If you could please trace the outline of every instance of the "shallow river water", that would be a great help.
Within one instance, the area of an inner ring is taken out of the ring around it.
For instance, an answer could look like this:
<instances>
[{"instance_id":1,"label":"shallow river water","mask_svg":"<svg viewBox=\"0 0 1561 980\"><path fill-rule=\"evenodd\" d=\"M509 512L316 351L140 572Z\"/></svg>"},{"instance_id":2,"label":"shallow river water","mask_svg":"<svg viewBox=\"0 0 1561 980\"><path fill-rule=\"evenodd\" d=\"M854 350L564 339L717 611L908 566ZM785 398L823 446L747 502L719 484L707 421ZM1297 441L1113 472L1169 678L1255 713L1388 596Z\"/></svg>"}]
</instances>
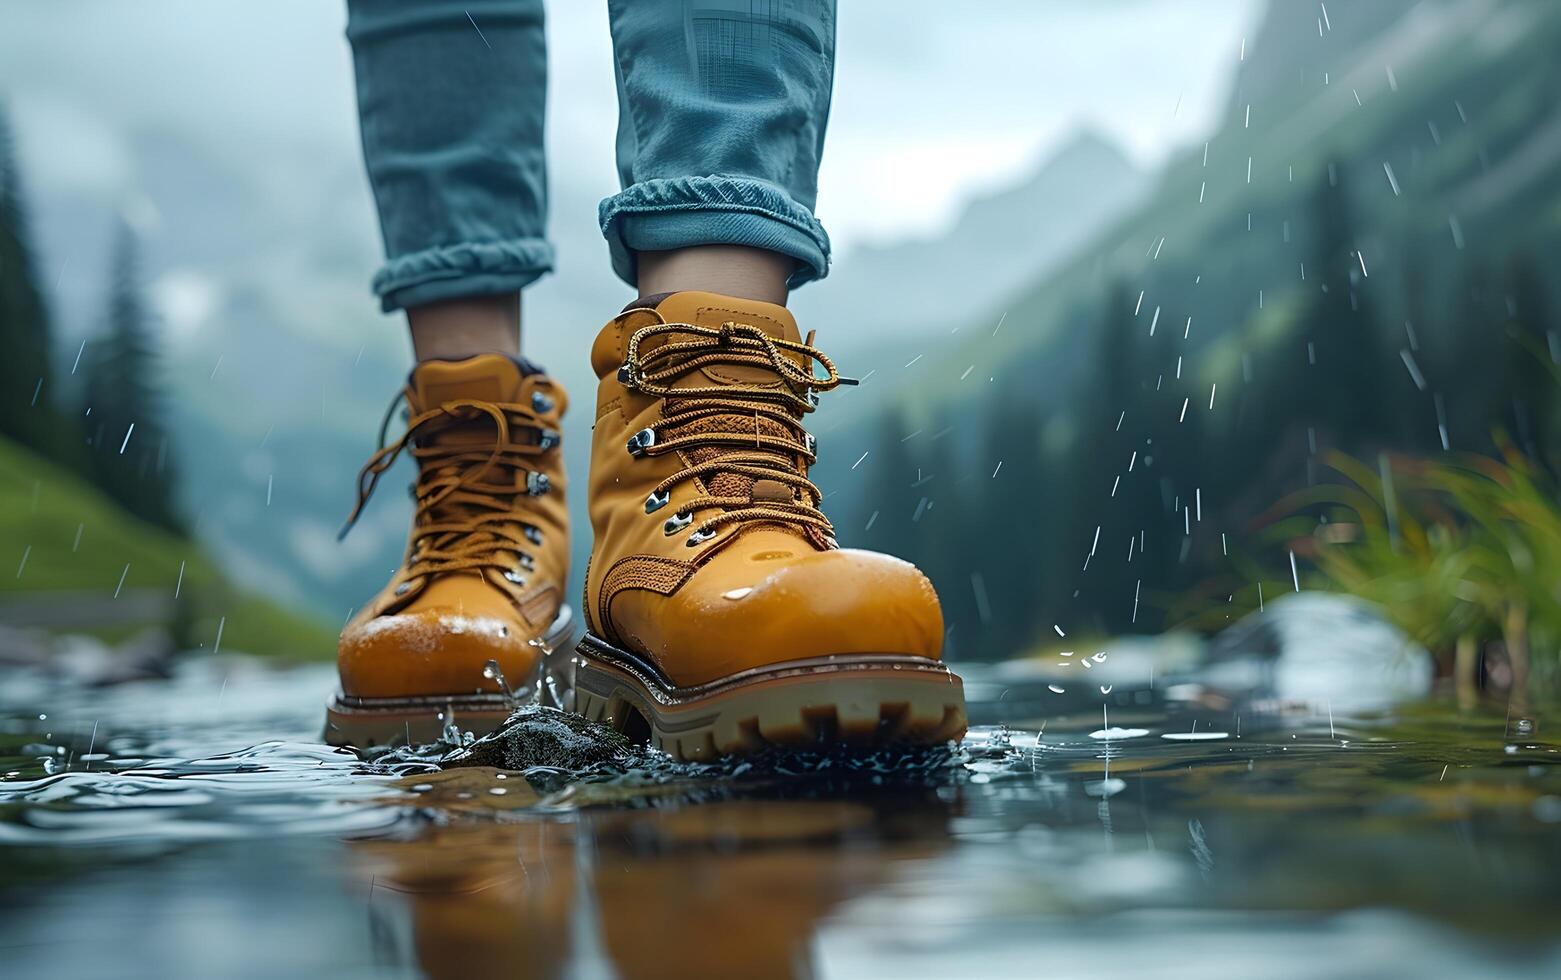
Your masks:
<instances>
[{"instance_id":1,"label":"shallow river water","mask_svg":"<svg viewBox=\"0 0 1561 980\"><path fill-rule=\"evenodd\" d=\"M1561 752L1555 708L1454 702L1436 695L1371 623L1338 624L1303 645L1283 618L1208 648L1169 639L1114 648L1085 676L1059 659L965 670L975 726L959 751L866 759L795 757L713 768L674 765L647 755L589 770L442 768L410 756L369 761L318 744L322 706L334 679L328 665L281 669L245 658L189 659L171 679L91 689L20 671L0 679L0 976L474 976L1310 977L1561 976ZM1297 601L1290 627L1312 614Z\"/></svg>"}]
</instances>

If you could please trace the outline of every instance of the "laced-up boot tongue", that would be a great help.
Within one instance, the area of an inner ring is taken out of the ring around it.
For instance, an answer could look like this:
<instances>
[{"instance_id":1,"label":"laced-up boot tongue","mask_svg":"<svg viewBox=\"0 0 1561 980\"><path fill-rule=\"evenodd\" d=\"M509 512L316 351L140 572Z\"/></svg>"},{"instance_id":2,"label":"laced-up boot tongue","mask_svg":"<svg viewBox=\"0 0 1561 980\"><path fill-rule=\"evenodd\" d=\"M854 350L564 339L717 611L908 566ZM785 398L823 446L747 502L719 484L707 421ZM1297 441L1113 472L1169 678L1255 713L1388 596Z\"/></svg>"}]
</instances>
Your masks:
<instances>
[{"instance_id":1,"label":"laced-up boot tongue","mask_svg":"<svg viewBox=\"0 0 1561 980\"><path fill-rule=\"evenodd\" d=\"M717 329L728 323L748 324L775 338L795 342L802 340L794 316L783 306L705 292L687 291L671 293L656 302L655 309L665 322L690 324ZM690 371L670 384L675 388L720 386L777 387L783 383L773 370L761 366L716 364ZM796 435L772 419L733 414L708 416L677 427L677 435L711 432L753 432L757 435L794 439ZM768 485L755 494L754 479L744 474L722 471L705 478L710 493L719 496L751 498L756 503L765 498L774 499L786 490L785 499L790 500L790 487L775 481L759 481ZM708 462L724 452L721 447L700 447L687 454L695 465ZM770 456L790 467L792 459L786 454L754 447L750 451ZM784 355L800 365L801 359L789 353ZM670 334L664 342L674 342L679 338Z\"/></svg>"},{"instance_id":2,"label":"laced-up boot tongue","mask_svg":"<svg viewBox=\"0 0 1561 980\"><path fill-rule=\"evenodd\" d=\"M801 337L794 316L783 306L752 300L739 299L714 293L695 291L682 291L668 294L656 299L654 308L666 322L678 322L716 328L727 322L737 322L749 324L778 339L800 341Z\"/></svg>"},{"instance_id":3,"label":"laced-up boot tongue","mask_svg":"<svg viewBox=\"0 0 1561 980\"><path fill-rule=\"evenodd\" d=\"M411 414L416 415L455 401L479 401L500 404L519 402L525 376L539 372L534 366L500 354L484 354L456 361L433 360L420 363L409 376L407 398ZM497 431L492 419L482 416L473 418L471 425L445 428L432 437L430 444L449 445L492 443Z\"/></svg>"},{"instance_id":4,"label":"laced-up boot tongue","mask_svg":"<svg viewBox=\"0 0 1561 980\"><path fill-rule=\"evenodd\" d=\"M456 361L433 360L420 363L410 375L406 392L409 411L413 416L445 406L466 402L506 405L521 404L537 416L555 409L554 399L563 397L561 392L551 394L533 390L528 400L524 393L525 379L543 372L529 361L500 354L484 354ZM498 442L499 432L497 421L489 413L473 408L463 412L459 421L435 426L426 434L418 434L418 444L422 446L455 447L492 447ZM543 448L549 448L548 439L556 445L557 433L550 431L535 435L515 430L512 423L508 438L512 442L541 441ZM526 474L516 473L517 489L526 490ZM488 474L483 482L491 482L495 474Z\"/></svg>"},{"instance_id":5,"label":"laced-up boot tongue","mask_svg":"<svg viewBox=\"0 0 1561 980\"><path fill-rule=\"evenodd\" d=\"M467 401L499 406L520 404L540 414L553 408L550 395L541 396L547 404L528 404L523 401L526 377L542 372L530 363L499 354L484 354L457 361L426 361L417 366L409 378L406 396L412 416ZM483 466L480 457L497 445L500 435L496 420L486 412L474 409L462 413L460 420L431 427L429 433L417 436L418 446L458 450L472 457L461 464L444 464L458 472ZM428 513L435 520L460 520L482 512L483 508L474 508L468 498L475 491L468 489L452 494ZM535 472L512 469L514 492L520 494L534 492L526 481L540 479ZM480 478L483 484L505 483L506 467L493 466ZM524 442L532 438L527 432L517 430L512 422L508 436L510 442ZM440 467L439 463L430 459L421 465ZM439 589L435 582L430 593ZM479 532L484 540L490 536Z\"/></svg>"}]
</instances>

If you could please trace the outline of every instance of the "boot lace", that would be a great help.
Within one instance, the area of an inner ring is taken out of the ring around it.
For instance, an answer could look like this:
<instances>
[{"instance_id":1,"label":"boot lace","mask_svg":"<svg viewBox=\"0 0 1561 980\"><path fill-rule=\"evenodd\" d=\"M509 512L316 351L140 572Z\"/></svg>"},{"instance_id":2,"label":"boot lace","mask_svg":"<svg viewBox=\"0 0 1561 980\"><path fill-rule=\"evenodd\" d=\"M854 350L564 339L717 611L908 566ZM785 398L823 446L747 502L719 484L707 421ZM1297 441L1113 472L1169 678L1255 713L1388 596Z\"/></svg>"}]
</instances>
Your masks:
<instances>
[{"instance_id":1,"label":"boot lace","mask_svg":"<svg viewBox=\"0 0 1561 980\"><path fill-rule=\"evenodd\" d=\"M817 407L817 393L858 382L841 376L832 361L810 343L776 338L751 325L729 321L718 328L682 323L649 324L631 335L619 380L635 391L666 400L658 423L631 436L629 452L647 457L680 451L691 464L655 485L646 506L666 499L673 485L698 478L710 492L683 503L671 516L690 521L694 511L719 508L721 512L705 519L691 530L690 547L710 538L722 527L756 522L779 523L814 529L833 543L833 526L820 510L822 492L805 474L816 461L815 441L803 426L803 418ZM711 366L763 368L780 382L672 387L672 382L690 372ZM757 480L775 481L793 490L791 500L755 499L752 489ZM645 351L647 342L666 333L680 337ZM714 492L746 484L749 493ZM814 361L825 370L824 378L813 375Z\"/></svg>"},{"instance_id":2,"label":"boot lace","mask_svg":"<svg viewBox=\"0 0 1561 980\"><path fill-rule=\"evenodd\" d=\"M496 569L515 584L523 584L514 567L515 554L526 568L535 560L528 548L541 543L541 529L516 519L517 498L545 494L550 488L548 477L534 468L534 459L556 447L559 438L523 405L457 399L409 418L405 433L391 445L385 445L389 422L404 393L393 400L381 426L378 449L359 472L357 501L339 535L342 539L355 524L383 475L406 448L417 462L419 474L411 489L415 501L414 532L407 556L407 579L469 569ZM491 446L475 443L439 444L437 436L485 420L492 423L495 438Z\"/></svg>"}]
</instances>

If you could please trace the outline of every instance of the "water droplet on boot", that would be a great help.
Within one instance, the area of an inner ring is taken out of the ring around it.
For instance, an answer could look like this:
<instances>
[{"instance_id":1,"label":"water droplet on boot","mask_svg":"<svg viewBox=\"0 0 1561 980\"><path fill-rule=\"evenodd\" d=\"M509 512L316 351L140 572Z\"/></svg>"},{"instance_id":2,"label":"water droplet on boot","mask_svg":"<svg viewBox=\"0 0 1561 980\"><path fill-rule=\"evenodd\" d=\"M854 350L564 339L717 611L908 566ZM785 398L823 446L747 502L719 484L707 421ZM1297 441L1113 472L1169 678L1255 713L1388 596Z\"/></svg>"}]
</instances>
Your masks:
<instances>
[{"instance_id":1,"label":"water droplet on boot","mask_svg":"<svg viewBox=\"0 0 1561 980\"><path fill-rule=\"evenodd\" d=\"M490 659L485 663L482 673L485 678L497 682L502 692L507 693L511 690L496 659Z\"/></svg>"}]
</instances>

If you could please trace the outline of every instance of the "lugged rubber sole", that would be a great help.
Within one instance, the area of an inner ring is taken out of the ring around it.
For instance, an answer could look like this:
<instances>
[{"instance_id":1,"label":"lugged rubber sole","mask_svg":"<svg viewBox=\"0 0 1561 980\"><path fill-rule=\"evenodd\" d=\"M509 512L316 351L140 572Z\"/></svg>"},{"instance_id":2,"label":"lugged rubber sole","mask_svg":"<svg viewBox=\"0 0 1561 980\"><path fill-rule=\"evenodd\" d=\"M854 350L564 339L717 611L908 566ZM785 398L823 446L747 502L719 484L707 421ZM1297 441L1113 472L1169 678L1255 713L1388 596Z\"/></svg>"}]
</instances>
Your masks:
<instances>
[{"instance_id":1,"label":"lugged rubber sole","mask_svg":"<svg viewBox=\"0 0 1561 980\"><path fill-rule=\"evenodd\" d=\"M541 653L532 677L506 679L511 685L519 681L512 694L496 692L457 694L436 694L391 698L352 697L337 691L327 704L324 740L331 745L361 748L424 744L437 741L451 723L461 732L471 732L480 737L499 728L518 706L535 700L543 690L548 656L567 642L574 630L572 610L565 604L537 642Z\"/></svg>"},{"instance_id":2,"label":"lugged rubber sole","mask_svg":"<svg viewBox=\"0 0 1561 980\"><path fill-rule=\"evenodd\" d=\"M840 655L781 663L691 688L678 688L640 658L587 632L577 648L574 672L574 709L586 717L643 740L680 759L698 762L729 755L748 755L773 747L820 750L841 743L864 746L941 744L963 737L967 724L962 680L942 663L919 657L896 655Z\"/></svg>"}]
</instances>

